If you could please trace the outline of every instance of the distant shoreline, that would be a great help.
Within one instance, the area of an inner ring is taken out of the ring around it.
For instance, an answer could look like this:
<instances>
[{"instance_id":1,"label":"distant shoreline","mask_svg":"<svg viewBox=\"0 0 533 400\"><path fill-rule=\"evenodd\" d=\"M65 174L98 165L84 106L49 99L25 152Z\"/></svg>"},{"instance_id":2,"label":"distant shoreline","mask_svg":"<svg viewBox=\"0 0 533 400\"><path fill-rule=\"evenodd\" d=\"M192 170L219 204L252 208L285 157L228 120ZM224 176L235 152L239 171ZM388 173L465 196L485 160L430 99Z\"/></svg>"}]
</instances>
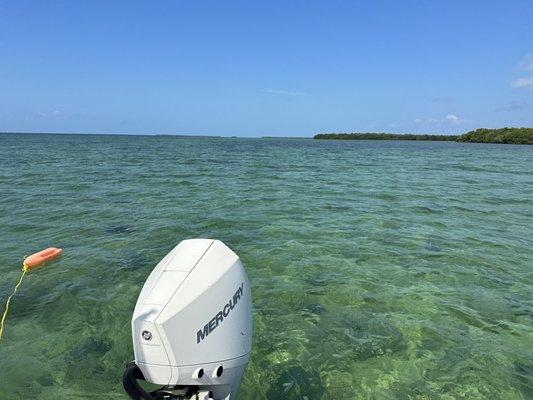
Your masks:
<instances>
[{"instance_id":1,"label":"distant shoreline","mask_svg":"<svg viewBox=\"0 0 533 400\"><path fill-rule=\"evenodd\" d=\"M128 136L151 137L174 137L197 138L230 138L230 136L210 135L196 135L174 134L161 134L139 133L140 134L132 133L102 133L80 132L22 132L4 131L0 131L0 135L67 135L95 136Z\"/></svg>"},{"instance_id":2,"label":"distant shoreline","mask_svg":"<svg viewBox=\"0 0 533 400\"><path fill-rule=\"evenodd\" d=\"M533 128L511 128L489 129L481 128L461 135L440 135L418 134L401 134L379 133L328 133L315 135L313 139L322 140L403 140L426 141L449 141L479 143L510 144L526 144L533 145Z\"/></svg>"},{"instance_id":3,"label":"distant shoreline","mask_svg":"<svg viewBox=\"0 0 533 400\"><path fill-rule=\"evenodd\" d=\"M489 129L481 128L461 135L416 134L372 133L329 133L317 134L313 137L292 136L232 136L208 135L164 134L149 134L115 133L51 132L0 132L0 135L65 135L100 136L157 137L191 138L202 139L238 139L271 140L279 139L292 140L367 140L388 140L395 141L399 140L410 141L437 141L460 142L501 144L526 144L533 145L533 128L511 128Z\"/></svg>"},{"instance_id":4,"label":"distant shoreline","mask_svg":"<svg viewBox=\"0 0 533 400\"><path fill-rule=\"evenodd\" d=\"M318 134L314 136L314 139L322 140L326 139L327 140L404 140L427 141L456 141L460 135L432 135L410 134L401 134L379 133L328 133L326 134Z\"/></svg>"}]
</instances>

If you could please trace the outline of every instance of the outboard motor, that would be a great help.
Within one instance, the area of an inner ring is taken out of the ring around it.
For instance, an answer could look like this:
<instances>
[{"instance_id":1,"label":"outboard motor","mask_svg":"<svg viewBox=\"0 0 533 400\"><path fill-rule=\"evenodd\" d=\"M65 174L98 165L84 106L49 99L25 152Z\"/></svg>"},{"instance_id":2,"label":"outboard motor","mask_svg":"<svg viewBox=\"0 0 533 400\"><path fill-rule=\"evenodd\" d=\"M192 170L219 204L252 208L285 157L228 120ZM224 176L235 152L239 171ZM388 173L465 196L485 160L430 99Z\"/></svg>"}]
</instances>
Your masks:
<instances>
[{"instance_id":1,"label":"outboard motor","mask_svg":"<svg viewBox=\"0 0 533 400\"><path fill-rule=\"evenodd\" d=\"M221 241L207 239L183 240L158 263L147 279L138 298L132 318L132 331L135 360L127 366L123 379L123 385L131 399L138 400L177 399L182 400L209 400L234 399L243 373L250 356L252 339L251 291L245 270L238 256ZM164 387L149 393L140 386L138 380L144 380Z\"/></svg>"}]
</instances>

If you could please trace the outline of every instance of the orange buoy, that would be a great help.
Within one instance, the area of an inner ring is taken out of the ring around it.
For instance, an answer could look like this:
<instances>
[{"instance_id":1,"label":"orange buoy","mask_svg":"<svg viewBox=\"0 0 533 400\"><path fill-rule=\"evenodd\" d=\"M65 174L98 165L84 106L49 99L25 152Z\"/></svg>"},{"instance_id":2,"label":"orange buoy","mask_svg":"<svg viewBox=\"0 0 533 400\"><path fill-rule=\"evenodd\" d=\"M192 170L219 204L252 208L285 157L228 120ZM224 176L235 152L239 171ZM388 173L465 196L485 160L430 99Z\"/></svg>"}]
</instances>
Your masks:
<instances>
[{"instance_id":1,"label":"orange buoy","mask_svg":"<svg viewBox=\"0 0 533 400\"><path fill-rule=\"evenodd\" d=\"M30 269L32 269L41 265L47 261L57 258L62 253L62 249L53 247L51 247L33 254L25 258L22 267L22 273L19 280L10 296L9 295L6 302L5 309L2 315L0 322L0 339L2 338L4 327L5 320L7 316L9 309L10 302L12 298L16 293L18 289L21 284L24 277Z\"/></svg>"},{"instance_id":2,"label":"orange buoy","mask_svg":"<svg viewBox=\"0 0 533 400\"><path fill-rule=\"evenodd\" d=\"M51 260L57 257L62 254L62 249L53 247L51 247L40 251L29 256L24 259L24 265L29 269L34 268L42 264L47 261Z\"/></svg>"}]
</instances>

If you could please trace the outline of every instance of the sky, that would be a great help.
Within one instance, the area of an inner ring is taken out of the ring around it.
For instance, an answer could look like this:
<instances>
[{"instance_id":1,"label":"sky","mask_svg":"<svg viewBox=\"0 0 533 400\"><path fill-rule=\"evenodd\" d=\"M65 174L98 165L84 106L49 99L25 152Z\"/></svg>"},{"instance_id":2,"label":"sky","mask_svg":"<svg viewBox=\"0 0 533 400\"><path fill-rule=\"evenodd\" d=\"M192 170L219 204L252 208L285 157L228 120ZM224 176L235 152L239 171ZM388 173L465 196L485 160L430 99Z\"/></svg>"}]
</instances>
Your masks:
<instances>
[{"instance_id":1,"label":"sky","mask_svg":"<svg viewBox=\"0 0 533 400\"><path fill-rule=\"evenodd\" d=\"M329 132L379 132L447 134L462 133L480 127L533 126L533 0L473 1L241 1L0 1L0 132L50 132L264 136L307 136Z\"/></svg>"}]
</instances>

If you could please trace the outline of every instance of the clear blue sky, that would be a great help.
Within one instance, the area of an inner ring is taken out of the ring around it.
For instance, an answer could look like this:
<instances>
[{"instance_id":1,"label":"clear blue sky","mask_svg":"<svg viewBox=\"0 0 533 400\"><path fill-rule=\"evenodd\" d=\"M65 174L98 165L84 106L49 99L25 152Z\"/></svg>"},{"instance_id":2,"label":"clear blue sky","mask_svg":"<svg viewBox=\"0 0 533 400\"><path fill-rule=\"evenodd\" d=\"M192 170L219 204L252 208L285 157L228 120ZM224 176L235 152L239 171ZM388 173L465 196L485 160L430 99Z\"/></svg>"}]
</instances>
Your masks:
<instances>
[{"instance_id":1,"label":"clear blue sky","mask_svg":"<svg viewBox=\"0 0 533 400\"><path fill-rule=\"evenodd\" d=\"M255 136L267 135L310 136L319 132L371 131L437 133L458 133L478 127L533 126L533 0L509 1L224 1L7 1L0 1L0 131L116 133L162 133Z\"/></svg>"}]
</instances>

